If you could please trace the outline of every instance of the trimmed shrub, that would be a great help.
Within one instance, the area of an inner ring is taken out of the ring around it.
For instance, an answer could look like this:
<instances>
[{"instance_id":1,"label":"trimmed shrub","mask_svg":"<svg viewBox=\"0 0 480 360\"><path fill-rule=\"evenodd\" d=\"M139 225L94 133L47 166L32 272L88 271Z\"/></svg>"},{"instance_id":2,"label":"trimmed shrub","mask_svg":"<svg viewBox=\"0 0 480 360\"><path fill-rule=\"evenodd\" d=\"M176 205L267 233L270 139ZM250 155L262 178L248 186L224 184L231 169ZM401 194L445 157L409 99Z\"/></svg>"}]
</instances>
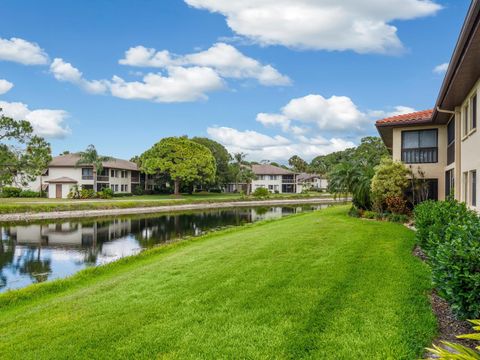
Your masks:
<instances>
[{"instance_id":1,"label":"trimmed shrub","mask_svg":"<svg viewBox=\"0 0 480 360\"><path fill-rule=\"evenodd\" d=\"M112 198L114 194L112 190L109 188L104 188L104 189L98 192L97 193L97 198L104 199L110 199Z\"/></svg>"},{"instance_id":2,"label":"trimmed shrub","mask_svg":"<svg viewBox=\"0 0 480 360\"><path fill-rule=\"evenodd\" d=\"M371 211L366 211L363 213L363 217L366 219L375 219L377 214L378 213Z\"/></svg>"},{"instance_id":3,"label":"trimmed shrub","mask_svg":"<svg viewBox=\"0 0 480 360\"><path fill-rule=\"evenodd\" d=\"M348 215L352 217L360 218L362 215L362 213L357 207L353 206L349 209Z\"/></svg>"},{"instance_id":4,"label":"trimmed shrub","mask_svg":"<svg viewBox=\"0 0 480 360\"><path fill-rule=\"evenodd\" d=\"M480 314L480 220L476 213L468 209L463 203L459 203L453 200L442 202L427 201L415 207L415 225L417 229L416 237L419 244L425 252L432 268L432 277L439 294L449 302L456 314L463 318L478 318Z\"/></svg>"},{"instance_id":5,"label":"trimmed shrub","mask_svg":"<svg viewBox=\"0 0 480 360\"><path fill-rule=\"evenodd\" d=\"M397 214L402 215L407 214L408 210L407 204L407 200L402 196L387 196L385 199L386 207L387 205L387 210L393 214Z\"/></svg>"},{"instance_id":6,"label":"trimmed shrub","mask_svg":"<svg viewBox=\"0 0 480 360\"><path fill-rule=\"evenodd\" d=\"M252 195L257 198L268 198L270 195L270 193L268 189L266 188L262 188L258 187L260 188L256 188Z\"/></svg>"},{"instance_id":7,"label":"trimmed shrub","mask_svg":"<svg viewBox=\"0 0 480 360\"><path fill-rule=\"evenodd\" d=\"M19 197L24 198L36 198L41 197L41 194L38 192L37 192L30 190L24 190L20 192Z\"/></svg>"},{"instance_id":8,"label":"trimmed shrub","mask_svg":"<svg viewBox=\"0 0 480 360\"><path fill-rule=\"evenodd\" d=\"M135 195L140 196L145 194L145 190L144 189L141 185L136 185L138 186L134 186L132 190L132 194Z\"/></svg>"},{"instance_id":9,"label":"trimmed shrub","mask_svg":"<svg viewBox=\"0 0 480 360\"><path fill-rule=\"evenodd\" d=\"M95 193L93 189L81 189L80 192L80 199L91 199L95 198Z\"/></svg>"},{"instance_id":10,"label":"trimmed shrub","mask_svg":"<svg viewBox=\"0 0 480 360\"><path fill-rule=\"evenodd\" d=\"M3 187L2 190L2 194L1 192L2 197L9 198L15 198L20 196L22 190L20 188L14 187Z\"/></svg>"}]
</instances>

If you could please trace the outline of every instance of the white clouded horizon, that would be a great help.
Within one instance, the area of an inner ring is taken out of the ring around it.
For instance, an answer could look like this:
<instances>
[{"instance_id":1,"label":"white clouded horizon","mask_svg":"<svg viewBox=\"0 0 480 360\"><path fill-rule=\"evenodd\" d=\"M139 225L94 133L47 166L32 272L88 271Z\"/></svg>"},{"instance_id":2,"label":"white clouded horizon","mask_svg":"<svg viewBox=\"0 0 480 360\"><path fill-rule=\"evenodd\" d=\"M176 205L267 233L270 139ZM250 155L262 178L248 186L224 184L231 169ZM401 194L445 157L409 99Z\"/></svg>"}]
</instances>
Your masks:
<instances>
[{"instance_id":1,"label":"white clouded horizon","mask_svg":"<svg viewBox=\"0 0 480 360\"><path fill-rule=\"evenodd\" d=\"M445 74L448 69L449 65L449 63L443 63L434 67L433 71L434 73L442 75Z\"/></svg>"},{"instance_id":2,"label":"white clouded horizon","mask_svg":"<svg viewBox=\"0 0 480 360\"><path fill-rule=\"evenodd\" d=\"M4 79L0 79L0 95L2 95L6 93L12 89L14 85L14 84Z\"/></svg>"},{"instance_id":3,"label":"white clouded horizon","mask_svg":"<svg viewBox=\"0 0 480 360\"><path fill-rule=\"evenodd\" d=\"M396 20L409 20L436 14L443 7L432 0L345 0L341 1L323 0L262 0L183 0L189 5L195 8L221 14L225 16L227 24L235 33L261 45L281 45L292 48L337 51L352 50L359 53L397 53L402 51L404 47L397 34L397 28L389 23Z\"/></svg>"},{"instance_id":4,"label":"white clouded horizon","mask_svg":"<svg viewBox=\"0 0 480 360\"><path fill-rule=\"evenodd\" d=\"M286 162L292 155L298 155L305 159L310 160L314 157L327 154L334 151L338 151L355 146L354 142L334 137L327 139L320 136L312 137L300 136L294 140L291 140L279 135L271 136L250 130L241 131L230 127L209 127L207 130L208 135L214 140L219 142L225 146L230 153L234 153L241 152L246 153L249 159L258 161L267 160Z\"/></svg>"},{"instance_id":5,"label":"white clouded horizon","mask_svg":"<svg viewBox=\"0 0 480 360\"><path fill-rule=\"evenodd\" d=\"M3 114L16 120L26 120L30 122L36 134L43 137L50 138L63 138L72 132L65 123L66 118L68 117L68 113L63 110L42 109L30 110L27 104L19 102L12 102L0 101L0 107L3 110Z\"/></svg>"},{"instance_id":6,"label":"white clouded horizon","mask_svg":"<svg viewBox=\"0 0 480 360\"><path fill-rule=\"evenodd\" d=\"M49 60L47 53L37 44L20 38L13 37L9 39L0 38L0 60L19 63L25 65L47 65Z\"/></svg>"},{"instance_id":7,"label":"white clouded horizon","mask_svg":"<svg viewBox=\"0 0 480 360\"><path fill-rule=\"evenodd\" d=\"M167 50L158 51L152 48L147 48L143 46L139 46L133 47L126 51L123 59L119 60L119 64L140 67L144 67L167 68L171 66L194 66L207 67L213 69L221 76L225 78L244 79L252 78L258 80L260 84L267 86L280 86L290 85L291 81L289 77L280 73L277 69L270 65L263 65L259 61L247 56L242 53L232 45L219 42L210 47L209 49L185 55L176 55L171 53Z\"/></svg>"}]
</instances>

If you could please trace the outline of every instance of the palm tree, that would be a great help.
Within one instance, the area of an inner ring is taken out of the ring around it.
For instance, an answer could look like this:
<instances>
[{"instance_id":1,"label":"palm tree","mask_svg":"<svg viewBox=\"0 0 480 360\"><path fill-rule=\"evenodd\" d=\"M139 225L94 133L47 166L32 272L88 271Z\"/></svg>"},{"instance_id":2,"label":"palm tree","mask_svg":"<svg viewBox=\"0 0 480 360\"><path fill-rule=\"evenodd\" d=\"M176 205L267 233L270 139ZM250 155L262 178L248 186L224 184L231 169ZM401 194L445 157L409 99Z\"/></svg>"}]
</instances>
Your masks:
<instances>
[{"instance_id":1,"label":"palm tree","mask_svg":"<svg viewBox=\"0 0 480 360\"><path fill-rule=\"evenodd\" d=\"M84 165L89 165L93 167L93 186L94 192L97 192L97 173L102 172L103 168L103 162L110 160L110 157L103 156L99 155L94 145L89 145L85 151L79 153L80 157L76 164L77 166Z\"/></svg>"}]
</instances>

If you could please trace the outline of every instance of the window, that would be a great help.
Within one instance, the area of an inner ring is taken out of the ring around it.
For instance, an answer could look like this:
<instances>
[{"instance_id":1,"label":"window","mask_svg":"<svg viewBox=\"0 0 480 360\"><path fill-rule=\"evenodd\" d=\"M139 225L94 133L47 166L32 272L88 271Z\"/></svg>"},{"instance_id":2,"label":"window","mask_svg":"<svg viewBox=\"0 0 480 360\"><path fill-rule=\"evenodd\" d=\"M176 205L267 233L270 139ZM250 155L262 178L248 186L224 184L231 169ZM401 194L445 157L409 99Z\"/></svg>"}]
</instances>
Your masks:
<instances>
[{"instance_id":1,"label":"window","mask_svg":"<svg viewBox=\"0 0 480 360\"><path fill-rule=\"evenodd\" d=\"M118 184L115 184L115 190L113 191L118 192L119 187Z\"/></svg>"},{"instance_id":2,"label":"window","mask_svg":"<svg viewBox=\"0 0 480 360\"><path fill-rule=\"evenodd\" d=\"M408 131L402 131L402 150L401 157L403 162L411 164L412 163L436 163L438 160L438 148L437 141L438 133L437 129L428 129L430 130Z\"/></svg>"},{"instance_id":3,"label":"window","mask_svg":"<svg viewBox=\"0 0 480 360\"><path fill-rule=\"evenodd\" d=\"M449 165L455 162L455 119L453 119L448 123L447 128L447 165Z\"/></svg>"},{"instance_id":4,"label":"window","mask_svg":"<svg viewBox=\"0 0 480 360\"><path fill-rule=\"evenodd\" d=\"M455 179L454 178L454 170L452 169L445 172L445 193L446 197L447 197L454 194Z\"/></svg>"},{"instance_id":5,"label":"window","mask_svg":"<svg viewBox=\"0 0 480 360\"><path fill-rule=\"evenodd\" d=\"M477 125L477 94L476 94L471 98L470 102L471 116L470 127L471 125L470 130L476 129Z\"/></svg>"},{"instance_id":6,"label":"window","mask_svg":"<svg viewBox=\"0 0 480 360\"><path fill-rule=\"evenodd\" d=\"M464 172L463 175L463 198L464 202L467 202L468 200L468 172Z\"/></svg>"},{"instance_id":7,"label":"window","mask_svg":"<svg viewBox=\"0 0 480 360\"><path fill-rule=\"evenodd\" d=\"M476 186L477 188L476 170L470 172L471 192L471 204L472 206L476 206L476 193L477 191Z\"/></svg>"},{"instance_id":8,"label":"window","mask_svg":"<svg viewBox=\"0 0 480 360\"><path fill-rule=\"evenodd\" d=\"M469 108L468 104L464 106L462 110L462 114L463 134L465 136L468 134L469 130L469 121L468 117L469 113Z\"/></svg>"},{"instance_id":9,"label":"window","mask_svg":"<svg viewBox=\"0 0 480 360\"><path fill-rule=\"evenodd\" d=\"M112 169L111 172L111 177L115 177L115 170Z\"/></svg>"},{"instance_id":10,"label":"window","mask_svg":"<svg viewBox=\"0 0 480 360\"><path fill-rule=\"evenodd\" d=\"M127 192L128 192L128 185L125 185L125 187L124 191Z\"/></svg>"},{"instance_id":11,"label":"window","mask_svg":"<svg viewBox=\"0 0 480 360\"><path fill-rule=\"evenodd\" d=\"M92 180L93 178L93 169L91 168L82 168L82 180Z\"/></svg>"}]
</instances>

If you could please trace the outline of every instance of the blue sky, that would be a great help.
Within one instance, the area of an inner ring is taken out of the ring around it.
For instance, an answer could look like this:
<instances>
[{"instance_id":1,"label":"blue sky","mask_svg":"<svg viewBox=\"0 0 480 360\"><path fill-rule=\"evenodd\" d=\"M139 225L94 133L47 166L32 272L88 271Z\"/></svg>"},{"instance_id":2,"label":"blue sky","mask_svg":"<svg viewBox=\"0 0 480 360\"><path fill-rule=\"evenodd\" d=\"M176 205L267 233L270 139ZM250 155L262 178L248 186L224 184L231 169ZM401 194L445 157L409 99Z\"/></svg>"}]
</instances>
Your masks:
<instances>
[{"instance_id":1,"label":"blue sky","mask_svg":"<svg viewBox=\"0 0 480 360\"><path fill-rule=\"evenodd\" d=\"M163 137L183 135L212 137L226 145L231 152L244 151L253 159L286 160L296 152L307 159L356 144L363 135L376 134L373 124L377 118L414 109L420 110L433 107L444 73L433 69L439 65L448 63L469 6L469 0L434 1L410 0L299 0L293 7L288 0L173 0L163 1L143 0L51 1L1 0L2 18L0 25L0 80L0 105L7 115L30 120L39 133L49 138L55 155L64 150L77 151L92 143L104 154L125 158L141 153Z\"/></svg>"}]
</instances>

